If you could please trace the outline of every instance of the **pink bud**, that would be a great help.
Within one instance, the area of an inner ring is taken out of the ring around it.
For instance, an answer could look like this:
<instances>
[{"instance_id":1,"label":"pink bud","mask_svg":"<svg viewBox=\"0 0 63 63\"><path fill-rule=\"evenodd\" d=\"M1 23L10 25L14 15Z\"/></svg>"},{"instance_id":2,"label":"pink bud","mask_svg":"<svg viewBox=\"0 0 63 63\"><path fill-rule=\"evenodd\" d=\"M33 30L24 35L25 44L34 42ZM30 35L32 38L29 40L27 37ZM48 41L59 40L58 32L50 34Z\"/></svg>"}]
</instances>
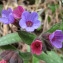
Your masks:
<instances>
[{"instance_id":1,"label":"pink bud","mask_svg":"<svg viewBox=\"0 0 63 63\"><path fill-rule=\"evenodd\" d=\"M16 7L13 11L13 14L15 18L16 19L20 19L22 14L24 11L23 7L21 6Z\"/></svg>"}]
</instances>

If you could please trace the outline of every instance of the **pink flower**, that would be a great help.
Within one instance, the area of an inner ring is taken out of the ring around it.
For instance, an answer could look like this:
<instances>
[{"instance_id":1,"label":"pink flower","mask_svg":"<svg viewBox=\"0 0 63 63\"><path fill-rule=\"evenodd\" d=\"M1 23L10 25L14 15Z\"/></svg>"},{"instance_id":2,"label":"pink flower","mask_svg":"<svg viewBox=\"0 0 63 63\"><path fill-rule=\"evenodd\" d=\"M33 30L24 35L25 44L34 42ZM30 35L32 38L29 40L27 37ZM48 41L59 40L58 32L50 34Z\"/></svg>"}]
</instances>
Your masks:
<instances>
[{"instance_id":1,"label":"pink flower","mask_svg":"<svg viewBox=\"0 0 63 63\"><path fill-rule=\"evenodd\" d=\"M1 63L7 63L3 58L0 62Z\"/></svg>"},{"instance_id":2,"label":"pink flower","mask_svg":"<svg viewBox=\"0 0 63 63\"><path fill-rule=\"evenodd\" d=\"M22 14L24 11L23 7L21 6L16 7L13 11L13 14L15 18L16 19L20 19Z\"/></svg>"},{"instance_id":3,"label":"pink flower","mask_svg":"<svg viewBox=\"0 0 63 63\"><path fill-rule=\"evenodd\" d=\"M38 40L34 40L36 41L32 42L31 47L31 51L33 54L40 55L42 52L42 41Z\"/></svg>"}]
</instances>

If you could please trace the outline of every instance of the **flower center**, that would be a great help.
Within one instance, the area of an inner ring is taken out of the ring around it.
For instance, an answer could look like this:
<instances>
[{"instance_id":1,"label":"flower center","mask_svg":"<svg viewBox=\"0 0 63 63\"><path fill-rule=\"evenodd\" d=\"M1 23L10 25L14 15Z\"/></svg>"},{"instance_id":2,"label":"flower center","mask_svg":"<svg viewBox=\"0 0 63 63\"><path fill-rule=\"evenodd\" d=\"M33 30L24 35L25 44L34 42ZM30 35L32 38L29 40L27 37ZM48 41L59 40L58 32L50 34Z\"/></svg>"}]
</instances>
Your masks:
<instances>
[{"instance_id":1,"label":"flower center","mask_svg":"<svg viewBox=\"0 0 63 63\"><path fill-rule=\"evenodd\" d=\"M40 46L40 44L36 43L35 46L37 48L41 47Z\"/></svg>"},{"instance_id":2,"label":"flower center","mask_svg":"<svg viewBox=\"0 0 63 63\"><path fill-rule=\"evenodd\" d=\"M26 23L27 27L31 27L33 24L34 23L30 21L26 21Z\"/></svg>"}]
</instances>

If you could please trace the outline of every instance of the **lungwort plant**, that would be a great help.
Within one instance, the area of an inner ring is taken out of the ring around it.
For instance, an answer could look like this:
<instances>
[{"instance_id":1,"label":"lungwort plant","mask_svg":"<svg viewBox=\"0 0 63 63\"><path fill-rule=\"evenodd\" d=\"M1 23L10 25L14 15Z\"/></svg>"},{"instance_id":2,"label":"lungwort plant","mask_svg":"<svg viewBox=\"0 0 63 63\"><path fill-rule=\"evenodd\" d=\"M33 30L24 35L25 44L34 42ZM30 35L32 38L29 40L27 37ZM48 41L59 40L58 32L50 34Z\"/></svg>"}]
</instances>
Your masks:
<instances>
[{"instance_id":1,"label":"lungwort plant","mask_svg":"<svg viewBox=\"0 0 63 63\"><path fill-rule=\"evenodd\" d=\"M41 60L45 62L46 63L63 63L63 61L59 55L55 52L53 50L57 49L62 48L63 36L63 24L62 24L63 22L58 23L52 26L49 30L44 32L43 34L41 31L40 35L37 36L35 33L35 29L36 30L41 27L42 29L42 23L43 25L42 21L39 20L39 16L37 12L30 12L25 10L22 6L19 6L13 9L13 10L10 8L4 10L4 9L2 10L0 20L1 23L9 25L12 24L10 25L14 25L20 30L18 30L14 32L13 32L14 31L10 28L12 30L12 33L10 33L4 36L0 37L0 49L2 49L2 53L0 55L0 63L39 63L39 60ZM30 47L28 47L26 52L22 52L20 49L16 48L13 44L17 43L21 43L19 42L23 42L29 46ZM4 50L6 51L3 51Z\"/></svg>"}]
</instances>

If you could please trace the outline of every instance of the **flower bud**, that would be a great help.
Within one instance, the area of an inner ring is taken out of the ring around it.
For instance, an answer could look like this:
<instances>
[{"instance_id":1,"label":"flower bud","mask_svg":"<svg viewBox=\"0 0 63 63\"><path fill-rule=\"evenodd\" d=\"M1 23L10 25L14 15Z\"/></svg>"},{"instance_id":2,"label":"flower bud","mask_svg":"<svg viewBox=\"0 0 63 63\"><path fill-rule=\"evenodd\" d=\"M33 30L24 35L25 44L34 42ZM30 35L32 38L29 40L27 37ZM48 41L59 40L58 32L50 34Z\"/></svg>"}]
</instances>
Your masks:
<instances>
[{"instance_id":1,"label":"flower bud","mask_svg":"<svg viewBox=\"0 0 63 63\"><path fill-rule=\"evenodd\" d=\"M8 62L9 63L23 63L22 57L21 59L19 55L16 51L11 50L7 50L7 51L2 52L0 55L2 59L6 61L6 63ZM4 62L3 61L3 63L4 63Z\"/></svg>"}]
</instances>

